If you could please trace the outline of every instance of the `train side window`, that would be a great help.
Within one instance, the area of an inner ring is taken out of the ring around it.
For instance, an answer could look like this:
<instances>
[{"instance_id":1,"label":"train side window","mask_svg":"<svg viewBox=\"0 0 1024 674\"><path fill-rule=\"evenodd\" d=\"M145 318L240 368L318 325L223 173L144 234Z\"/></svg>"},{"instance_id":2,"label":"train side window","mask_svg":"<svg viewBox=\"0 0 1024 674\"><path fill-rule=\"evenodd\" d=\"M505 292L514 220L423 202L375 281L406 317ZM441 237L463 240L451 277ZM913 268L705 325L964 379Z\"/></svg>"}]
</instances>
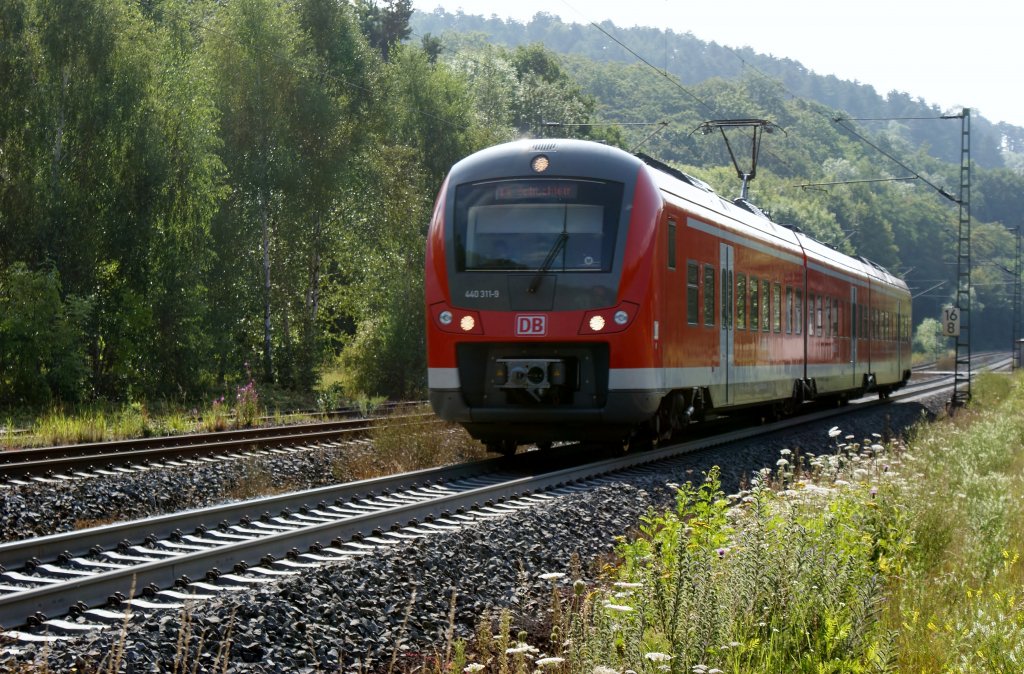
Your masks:
<instances>
[{"instance_id":1,"label":"train side window","mask_svg":"<svg viewBox=\"0 0 1024 674\"><path fill-rule=\"evenodd\" d=\"M688 262L687 267L687 322L692 325L698 325L698 320L699 272L697 263L693 262Z\"/></svg>"},{"instance_id":2,"label":"train side window","mask_svg":"<svg viewBox=\"0 0 1024 674\"><path fill-rule=\"evenodd\" d=\"M772 290L772 308L773 330L776 334L782 332L782 314L781 303L782 295L780 283L774 283Z\"/></svg>"},{"instance_id":3,"label":"train side window","mask_svg":"<svg viewBox=\"0 0 1024 674\"><path fill-rule=\"evenodd\" d=\"M785 332L788 334L792 334L793 328L793 312L794 308L793 303L793 288L790 286L786 286L786 299L785 322Z\"/></svg>"},{"instance_id":4,"label":"train side window","mask_svg":"<svg viewBox=\"0 0 1024 674\"><path fill-rule=\"evenodd\" d=\"M756 332L759 328L759 314L760 310L759 297L759 281L756 277L750 276L750 322L751 330Z\"/></svg>"},{"instance_id":5,"label":"train side window","mask_svg":"<svg viewBox=\"0 0 1024 674\"><path fill-rule=\"evenodd\" d=\"M824 299L824 337L832 337L831 302L830 298L826 297Z\"/></svg>"},{"instance_id":6,"label":"train side window","mask_svg":"<svg viewBox=\"0 0 1024 674\"><path fill-rule=\"evenodd\" d=\"M802 334L803 318L803 294L801 289L796 289L795 294L796 297L795 302L795 317L794 319L795 331L797 335Z\"/></svg>"},{"instance_id":7,"label":"train side window","mask_svg":"<svg viewBox=\"0 0 1024 674\"><path fill-rule=\"evenodd\" d=\"M762 299L761 306L761 330L767 333L770 329L771 310L770 301L770 283L768 279L761 280L761 295Z\"/></svg>"},{"instance_id":8,"label":"train side window","mask_svg":"<svg viewBox=\"0 0 1024 674\"><path fill-rule=\"evenodd\" d=\"M668 225L668 247L667 251L668 255L667 265L670 270L676 270L676 232L677 226L675 221L669 218Z\"/></svg>"},{"instance_id":9,"label":"train side window","mask_svg":"<svg viewBox=\"0 0 1024 674\"><path fill-rule=\"evenodd\" d=\"M835 337L840 335L840 320L839 303L838 299L833 297L832 300L832 333Z\"/></svg>"},{"instance_id":10,"label":"train side window","mask_svg":"<svg viewBox=\"0 0 1024 674\"><path fill-rule=\"evenodd\" d=\"M704 270L704 322L705 326L714 326L715 322L715 285L716 269L711 265L705 265Z\"/></svg>"},{"instance_id":11,"label":"train side window","mask_svg":"<svg viewBox=\"0 0 1024 674\"><path fill-rule=\"evenodd\" d=\"M823 337L823 296L819 295L816 298L816 326L815 333L817 337Z\"/></svg>"},{"instance_id":12,"label":"train side window","mask_svg":"<svg viewBox=\"0 0 1024 674\"><path fill-rule=\"evenodd\" d=\"M735 295L736 299L735 316L736 330L746 330L746 314L747 290L746 275L742 273L736 273L736 288Z\"/></svg>"},{"instance_id":13,"label":"train side window","mask_svg":"<svg viewBox=\"0 0 1024 674\"><path fill-rule=\"evenodd\" d=\"M815 314L815 297L813 293L808 293L807 304L807 332L808 336L814 336L815 332L815 322L814 318Z\"/></svg>"}]
</instances>

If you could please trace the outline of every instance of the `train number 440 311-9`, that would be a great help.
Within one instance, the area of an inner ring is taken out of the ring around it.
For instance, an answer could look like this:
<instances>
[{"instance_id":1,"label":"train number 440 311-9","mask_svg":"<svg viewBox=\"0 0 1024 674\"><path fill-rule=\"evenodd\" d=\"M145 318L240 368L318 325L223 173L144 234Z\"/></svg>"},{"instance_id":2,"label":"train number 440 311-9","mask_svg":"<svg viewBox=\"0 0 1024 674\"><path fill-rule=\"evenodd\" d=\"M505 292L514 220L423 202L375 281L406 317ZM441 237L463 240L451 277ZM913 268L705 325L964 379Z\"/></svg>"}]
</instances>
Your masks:
<instances>
[{"instance_id":1,"label":"train number 440 311-9","mask_svg":"<svg viewBox=\"0 0 1024 674\"><path fill-rule=\"evenodd\" d=\"M479 299L481 298L486 299L491 298L489 299L499 298L500 294L499 290L465 290L465 298Z\"/></svg>"}]
</instances>

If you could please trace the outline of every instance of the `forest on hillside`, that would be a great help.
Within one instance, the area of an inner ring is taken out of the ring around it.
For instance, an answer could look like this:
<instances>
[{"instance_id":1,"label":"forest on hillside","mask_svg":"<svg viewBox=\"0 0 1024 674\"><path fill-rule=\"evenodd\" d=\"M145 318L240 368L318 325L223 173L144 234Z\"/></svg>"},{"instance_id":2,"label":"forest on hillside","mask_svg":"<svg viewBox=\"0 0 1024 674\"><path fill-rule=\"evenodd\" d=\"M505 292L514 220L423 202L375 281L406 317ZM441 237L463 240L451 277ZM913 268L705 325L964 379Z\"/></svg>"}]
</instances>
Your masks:
<instances>
[{"instance_id":1,"label":"forest on hillside","mask_svg":"<svg viewBox=\"0 0 1024 674\"><path fill-rule=\"evenodd\" d=\"M558 52L566 30L598 52L617 44L599 31L568 26L547 16L535 25L472 23L466 31L439 14L413 14L409 0L94 0L0 0L0 409L96 400L193 402L247 381L302 393L316 388L325 372L336 373L347 396L422 397L425 383L422 290L424 236L435 194L450 164L476 150L520 136L571 135L638 149L692 172L731 197L739 187L721 140L692 133L705 119L734 115L771 119L781 131L766 138L751 197L776 218L890 267L923 292L915 301L916 316L934 316L952 293L956 207L917 181L873 181L905 177L904 170L858 138L861 134L935 185L956 186L958 121L933 121L926 132L906 122L836 124L833 116L877 115L875 94L839 83L830 90L851 100L839 106L801 91L819 84L792 81L788 63L746 54L756 68L714 69L724 57L707 45L699 74L660 73L637 60ZM977 116L973 191L976 321L988 321L975 337L999 346L1009 335L1014 240L1006 228L1020 225L1022 130L995 128ZM806 184L864 180L841 188L806 188ZM686 37L656 33L661 45ZM625 30L621 41L644 39Z\"/></svg>"}]
</instances>

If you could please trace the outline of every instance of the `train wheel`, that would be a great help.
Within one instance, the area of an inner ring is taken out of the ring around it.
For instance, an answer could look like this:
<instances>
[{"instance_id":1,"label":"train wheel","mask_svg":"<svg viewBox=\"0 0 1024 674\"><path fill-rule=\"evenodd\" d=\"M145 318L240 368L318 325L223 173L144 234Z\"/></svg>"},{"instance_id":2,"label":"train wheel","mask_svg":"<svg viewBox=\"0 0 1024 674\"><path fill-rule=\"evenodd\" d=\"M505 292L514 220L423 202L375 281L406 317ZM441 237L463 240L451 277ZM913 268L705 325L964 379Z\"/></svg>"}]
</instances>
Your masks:
<instances>
[{"instance_id":1,"label":"train wheel","mask_svg":"<svg viewBox=\"0 0 1024 674\"><path fill-rule=\"evenodd\" d=\"M486 445L487 451L505 456L511 456L515 454L518 446L514 440L499 440L501 441L489 442Z\"/></svg>"}]
</instances>

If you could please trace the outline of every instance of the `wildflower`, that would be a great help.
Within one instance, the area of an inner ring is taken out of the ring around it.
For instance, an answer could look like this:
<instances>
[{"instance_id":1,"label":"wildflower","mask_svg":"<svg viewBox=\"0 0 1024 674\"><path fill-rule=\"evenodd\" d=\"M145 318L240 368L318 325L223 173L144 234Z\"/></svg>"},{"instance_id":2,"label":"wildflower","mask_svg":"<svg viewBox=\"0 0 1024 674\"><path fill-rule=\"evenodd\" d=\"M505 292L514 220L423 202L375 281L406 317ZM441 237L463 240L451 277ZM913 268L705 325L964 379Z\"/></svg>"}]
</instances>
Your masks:
<instances>
[{"instance_id":1,"label":"wildflower","mask_svg":"<svg viewBox=\"0 0 1024 674\"><path fill-rule=\"evenodd\" d=\"M875 495L876 497L878 491L877 487L873 486L870 489L870 494L871 498L875 498Z\"/></svg>"},{"instance_id":2,"label":"wildflower","mask_svg":"<svg viewBox=\"0 0 1024 674\"><path fill-rule=\"evenodd\" d=\"M622 605L614 604L610 602L606 602L604 605L604 608L611 611L625 613L634 611L632 607L626 605Z\"/></svg>"},{"instance_id":3,"label":"wildflower","mask_svg":"<svg viewBox=\"0 0 1024 674\"><path fill-rule=\"evenodd\" d=\"M777 466L784 467L788 465L789 465L789 461L783 458L780 458L776 463Z\"/></svg>"},{"instance_id":4,"label":"wildflower","mask_svg":"<svg viewBox=\"0 0 1024 674\"><path fill-rule=\"evenodd\" d=\"M565 577L566 573L556 572L552 572L548 573L540 574L540 578L544 580L555 580L560 579Z\"/></svg>"},{"instance_id":5,"label":"wildflower","mask_svg":"<svg viewBox=\"0 0 1024 674\"><path fill-rule=\"evenodd\" d=\"M780 450L780 454L783 456L788 456L792 454L791 450L787 448L788 449L784 449Z\"/></svg>"},{"instance_id":6,"label":"wildflower","mask_svg":"<svg viewBox=\"0 0 1024 674\"><path fill-rule=\"evenodd\" d=\"M592 671L592 674L618 674L617 670L601 665L596 665Z\"/></svg>"},{"instance_id":7,"label":"wildflower","mask_svg":"<svg viewBox=\"0 0 1024 674\"><path fill-rule=\"evenodd\" d=\"M829 437L832 438L838 437L842 433L838 426L833 426L828 432Z\"/></svg>"},{"instance_id":8,"label":"wildflower","mask_svg":"<svg viewBox=\"0 0 1024 674\"><path fill-rule=\"evenodd\" d=\"M519 642L514 646L506 649L506 654L522 654L539 653L538 649L524 642Z\"/></svg>"},{"instance_id":9,"label":"wildflower","mask_svg":"<svg viewBox=\"0 0 1024 674\"><path fill-rule=\"evenodd\" d=\"M464 667L463 672L470 674L481 671L485 669L484 665L480 663L471 663Z\"/></svg>"},{"instance_id":10,"label":"wildflower","mask_svg":"<svg viewBox=\"0 0 1024 674\"><path fill-rule=\"evenodd\" d=\"M729 552L729 548L724 547L720 547L716 551L719 557L720 558L724 558L725 555Z\"/></svg>"},{"instance_id":11,"label":"wildflower","mask_svg":"<svg viewBox=\"0 0 1024 674\"><path fill-rule=\"evenodd\" d=\"M614 587L633 589L642 587L641 583L619 581L614 583Z\"/></svg>"},{"instance_id":12,"label":"wildflower","mask_svg":"<svg viewBox=\"0 0 1024 674\"><path fill-rule=\"evenodd\" d=\"M646 653L644 657L648 660L652 662L666 662L672 659L672 656L668 654L657 652L650 652Z\"/></svg>"},{"instance_id":13,"label":"wildflower","mask_svg":"<svg viewBox=\"0 0 1024 674\"><path fill-rule=\"evenodd\" d=\"M873 444L869 447L875 452L880 452L884 451L884 446L879 444Z\"/></svg>"},{"instance_id":14,"label":"wildflower","mask_svg":"<svg viewBox=\"0 0 1024 674\"><path fill-rule=\"evenodd\" d=\"M558 657L546 657L536 660L535 663L536 665L542 668L546 667L549 665L556 665L560 664L564 662L564 658Z\"/></svg>"}]
</instances>

